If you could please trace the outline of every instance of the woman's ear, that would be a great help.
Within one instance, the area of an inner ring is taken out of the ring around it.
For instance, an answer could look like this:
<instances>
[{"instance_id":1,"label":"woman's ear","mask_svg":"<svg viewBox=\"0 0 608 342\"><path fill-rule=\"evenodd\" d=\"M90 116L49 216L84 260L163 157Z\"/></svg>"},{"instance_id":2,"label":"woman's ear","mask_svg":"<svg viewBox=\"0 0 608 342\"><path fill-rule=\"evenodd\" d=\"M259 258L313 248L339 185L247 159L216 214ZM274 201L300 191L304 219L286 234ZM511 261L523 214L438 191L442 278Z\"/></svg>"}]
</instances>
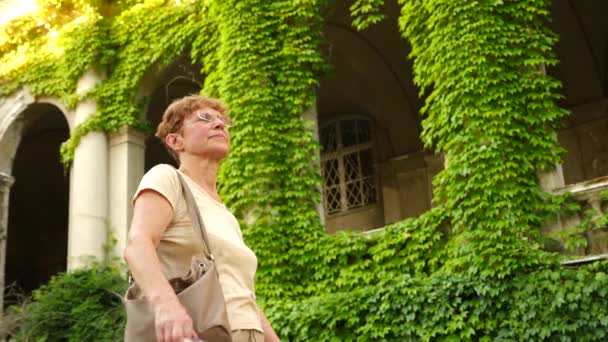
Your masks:
<instances>
[{"instance_id":1,"label":"woman's ear","mask_svg":"<svg viewBox=\"0 0 608 342\"><path fill-rule=\"evenodd\" d=\"M165 138L165 143L173 150L177 153L177 152L181 152L183 149L183 140L180 134L174 133L169 133Z\"/></svg>"}]
</instances>

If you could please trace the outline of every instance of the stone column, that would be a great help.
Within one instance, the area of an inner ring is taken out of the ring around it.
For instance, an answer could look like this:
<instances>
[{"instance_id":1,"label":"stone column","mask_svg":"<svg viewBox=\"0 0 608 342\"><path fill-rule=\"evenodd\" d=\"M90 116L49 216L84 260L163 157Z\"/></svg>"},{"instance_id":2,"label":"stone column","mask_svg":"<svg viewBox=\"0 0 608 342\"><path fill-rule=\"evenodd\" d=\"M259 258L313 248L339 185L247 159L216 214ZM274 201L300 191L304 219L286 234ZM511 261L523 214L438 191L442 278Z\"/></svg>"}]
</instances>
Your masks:
<instances>
[{"instance_id":1,"label":"stone column","mask_svg":"<svg viewBox=\"0 0 608 342\"><path fill-rule=\"evenodd\" d=\"M6 245L8 229L9 198L10 188L14 181L14 177L0 172L0 312L2 312L5 283L5 274L6 252Z\"/></svg>"},{"instance_id":2,"label":"stone column","mask_svg":"<svg viewBox=\"0 0 608 342\"><path fill-rule=\"evenodd\" d=\"M435 176L440 172L448 166L443 154L432 154L424 156L425 162L427 166L426 170L427 182L427 191L430 202L429 206L433 207L438 204L433 202L434 194L434 187L432 183Z\"/></svg>"},{"instance_id":3,"label":"stone column","mask_svg":"<svg viewBox=\"0 0 608 342\"><path fill-rule=\"evenodd\" d=\"M114 249L114 256L118 256L121 261L126 243L128 229L132 216L132 207L131 200L144 173L145 152L145 135L136 129L128 127L123 127L118 132L114 133L110 136L110 169L109 177L110 181L109 207L110 211L110 227L113 237L117 240Z\"/></svg>"},{"instance_id":4,"label":"stone column","mask_svg":"<svg viewBox=\"0 0 608 342\"><path fill-rule=\"evenodd\" d=\"M556 192L565 187L565 182L562 165L561 163L556 163L554 170L537 172L541 189L546 192ZM557 214L554 219L543 223L541 227L541 232L546 235L549 235L568 227L572 227L579 224L580 220L578 216L567 218L562 215Z\"/></svg>"},{"instance_id":5,"label":"stone column","mask_svg":"<svg viewBox=\"0 0 608 342\"><path fill-rule=\"evenodd\" d=\"M318 113L316 100L302 115L303 120L312 124L313 128L314 139L318 142L320 142L319 134ZM321 202L316 204L316 209L319 215L321 224L324 225L325 223L325 218L323 200L323 190L322 185L319 191L321 194ZM320 163L315 163L317 168L321 167ZM318 157L320 161L320 149L319 152Z\"/></svg>"},{"instance_id":6,"label":"stone column","mask_svg":"<svg viewBox=\"0 0 608 342\"><path fill-rule=\"evenodd\" d=\"M554 170L539 172L538 174L541 190L549 192L561 188L565 186L565 182L563 172L562 163L556 163ZM545 65L543 64L538 66L538 68L544 76L547 74ZM553 137L556 142L558 142L557 132L555 132Z\"/></svg>"},{"instance_id":7,"label":"stone column","mask_svg":"<svg viewBox=\"0 0 608 342\"><path fill-rule=\"evenodd\" d=\"M562 164L560 163L555 165L555 169L549 171L539 172L539 177L541 189L548 192L561 188L565 186L565 182L563 172Z\"/></svg>"},{"instance_id":8,"label":"stone column","mask_svg":"<svg viewBox=\"0 0 608 342\"><path fill-rule=\"evenodd\" d=\"M102 260L104 256L104 251L103 247L106 242L108 220L108 146L106 134L102 132L91 132L83 137L75 151L71 172L68 247L68 270L73 270L84 266L92 260ZM76 108L74 124L77 125L82 123L96 112L96 104L93 99L88 98L79 103ZM84 94L92 90L95 85L101 81L102 77L93 70L89 70L79 79L77 93Z\"/></svg>"},{"instance_id":9,"label":"stone column","mask_svg":"<svg viewBox=\"0 0 608 342\"><path fill-rule=\"evenodd\" d=\"M560 189L565 187L565 182L562 165L561 163L556 163L554 170L538 172L539 181L541 189L546 192L555 192ZM554 232L559 231L567 227L577 225L579 222L578 217L568 218L564 218L560 215L556 215L554 220L543 223L541 230L544 234L550 234Z\"/></svg>"},{"instance_id":10,"label":"stone column","mask_svg":"<svg viewBox=\"0 0 608 342\"><path fill-rule=\"evenodd\" d=\"M403 214L400 187L398 175L394 167L394 161L390 160L379 166L379 176L381 188L381 197L382 195L384 222L389 223L398 221L403 218Z\"/></svg>"}]
</instances>

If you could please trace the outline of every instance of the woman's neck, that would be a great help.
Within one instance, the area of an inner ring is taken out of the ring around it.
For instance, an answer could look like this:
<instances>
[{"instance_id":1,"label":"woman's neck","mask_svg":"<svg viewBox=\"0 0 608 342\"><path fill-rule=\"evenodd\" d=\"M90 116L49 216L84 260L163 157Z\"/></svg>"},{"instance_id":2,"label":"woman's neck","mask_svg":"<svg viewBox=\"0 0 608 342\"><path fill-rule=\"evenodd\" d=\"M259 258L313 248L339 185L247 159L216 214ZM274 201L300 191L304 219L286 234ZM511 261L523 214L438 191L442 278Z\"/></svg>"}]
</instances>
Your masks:
<instances>
[{"instance_id":1,"label":"woman's neck","mask_svg":"<svg viewBox=\"0 0 608 342\"><path fill-rule=\"evenodd\" d=\"M215 199L221 202L221 200L217 192L217 175L219 167L219 161L208 159L199 159L201 158L192 159L182 155L181 158L179 170L185 174L205 190Z\"/></svg>"}]
</instances>

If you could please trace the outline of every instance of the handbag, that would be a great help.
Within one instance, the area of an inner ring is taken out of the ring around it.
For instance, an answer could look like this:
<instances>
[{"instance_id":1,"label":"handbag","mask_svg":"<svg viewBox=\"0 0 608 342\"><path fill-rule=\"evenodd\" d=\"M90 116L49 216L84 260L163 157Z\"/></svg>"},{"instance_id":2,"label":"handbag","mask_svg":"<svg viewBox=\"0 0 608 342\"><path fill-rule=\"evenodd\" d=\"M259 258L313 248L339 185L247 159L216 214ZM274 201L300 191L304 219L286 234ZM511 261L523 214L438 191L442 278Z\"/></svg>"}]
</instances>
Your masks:
<instances>
[{"instance_id":1,"label":"handbag","mask_svg":"<svg viewBox=\"0 0 608 342\"><path fill-rule=\"evenodd\" d=\"M182 278L174 278L169 280L179 300L193 321L194 328L200 339L211 342L231 342L231 332L223 293L214 259L201 215L193 196L186 182L180 173L176 171L181 184L182 190L195 233L203 242L203 254L192 257L190 270L187 276ZM141 290L135 281L130 277L129 281L130 285L126 293L124 301L127 317L124 339L127 342L145 342L156 341L155 328L155 317L152 305L149 301L143 298L138 298Z\"/></svg>"}]
</instances>

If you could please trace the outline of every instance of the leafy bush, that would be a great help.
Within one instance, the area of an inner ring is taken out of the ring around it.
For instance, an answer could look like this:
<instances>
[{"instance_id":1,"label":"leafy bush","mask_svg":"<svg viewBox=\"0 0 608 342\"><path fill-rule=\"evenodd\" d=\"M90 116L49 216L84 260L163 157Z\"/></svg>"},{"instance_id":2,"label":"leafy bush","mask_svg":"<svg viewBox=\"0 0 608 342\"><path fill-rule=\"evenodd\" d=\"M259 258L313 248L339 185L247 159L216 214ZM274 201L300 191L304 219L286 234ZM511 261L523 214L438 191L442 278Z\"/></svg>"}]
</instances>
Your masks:
<instances>
[{"instance_id":1,"label":"leafy bush","mask_svg":"<svg viewBox=\"0 0 608 342\"><path fill-rule=\"evenodd\" d=\"M261 264L257 280L258 298L270 320L283 338L289 341L428 341L444 340L461 341L506 341L519 340L604 341L608 336L608 262L601 262L576 269L562 268L559 255L529 248L519 252L534 263L513 265L509 275L499 276L491 270L473 265L456 269L447 253L450 234L441 206L417 218L406 220L389 226L373 235L346 233L305 240L301 249L295 241L288 245L292 259L290 265L282 265L272 258L274 251L261 249L281 242L258 241L263 234L254 227L245 233L247 238L255 247Z\"/></svg>"},{"instance_id":2,"label":"leafy bush","mask_svg":"<svg viewBox=\"0 0 608 342\"><path fill-rule=\"evenodd\" d=\"M608 335L608 263L602 263L575 270L554 268L548 268L503 279L488 278L484 279L473 273L457 273L439 272L429 276L413 276L405 274L370 285L361 286L346 292L329 292L305 299L294 301L279 301L269 303L267 312L284 338L293 341L435 341L439 340L458 341L539 341L545 340L572 341L605 341Z\"/></svg>"},{"instance_id":3,"label":"leafy bush","mask_svg":"<svg viewBox=\"0 0 608 342\"><path fill-rule=\"evenodd\" d=\"M86 269L63 273L54 276L49 283L34 291L31 302L21 307L10 307L9 315L21 315L22 319L13 338L17 341L120 341L123 335L125 318L121 297L126 289L126 280L117 267L94 265Z\"/></svg>"}]
</instances>

